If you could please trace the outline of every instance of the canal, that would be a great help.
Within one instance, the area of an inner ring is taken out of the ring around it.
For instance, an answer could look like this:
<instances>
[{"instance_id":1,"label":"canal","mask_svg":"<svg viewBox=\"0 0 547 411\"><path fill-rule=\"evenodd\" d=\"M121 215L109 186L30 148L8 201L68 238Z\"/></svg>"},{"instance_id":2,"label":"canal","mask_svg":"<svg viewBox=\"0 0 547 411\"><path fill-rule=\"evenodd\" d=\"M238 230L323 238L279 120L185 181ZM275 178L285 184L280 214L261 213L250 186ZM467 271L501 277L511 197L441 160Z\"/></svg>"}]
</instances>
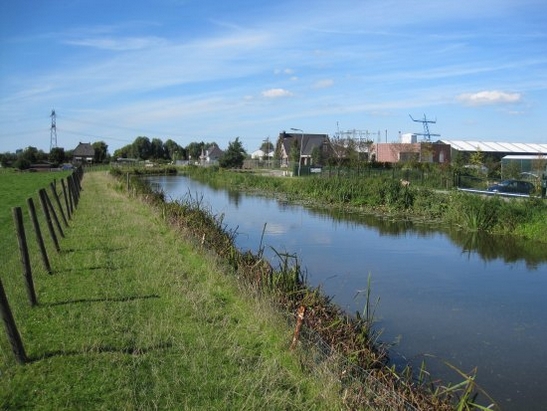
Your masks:
<instances>
[{"instance_id":1,"label":"canal","mask_svg":"<svg viewBox=\"0 0 547 411\"><path fill-rule=\"evenodd\" d=\"M544 380L547 369L547 323L544 316L547 311L547 247L534 243L467 233L405 222L390 221L372 216L349 214L335 214L319 209L311 209L268 198L212 188L182 176L157 176L148 179L163 189L169 199L178 199L186 197L201 198L214 214L223 214L227 228L237 231L236 244L242 250L258 251L265 223L267 227L262 241L267 256L273 259L276 251L297 254L311 286L319 286L340 306L350 313L363 310L368 277L371 276L373 300L379 299L375 314L377 331L381 341L391 345L390 356L396 365L410 363L417 368L424 360L433 378L456 383L462 380L447 363L467 373L477 368L477 383L493 397L504 410L545 410L547 406L547 392Z\"/></svg>"}]
</instances>

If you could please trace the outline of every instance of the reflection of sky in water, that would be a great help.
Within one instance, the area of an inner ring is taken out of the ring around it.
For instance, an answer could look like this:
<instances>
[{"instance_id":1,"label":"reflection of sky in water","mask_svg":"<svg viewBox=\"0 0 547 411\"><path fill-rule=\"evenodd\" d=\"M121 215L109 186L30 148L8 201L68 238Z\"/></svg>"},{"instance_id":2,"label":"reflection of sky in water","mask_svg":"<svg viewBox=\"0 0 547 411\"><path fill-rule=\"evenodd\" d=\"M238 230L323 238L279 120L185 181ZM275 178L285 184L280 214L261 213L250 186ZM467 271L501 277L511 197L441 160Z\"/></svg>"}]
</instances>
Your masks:
<instances>
[{"instance_id":1,"label":"reflection of sky in water","mask_svg":"<svg viewBox=\"0 0 547 411\"><path fill-rule=\"evenodd\" d=\"M333 219L318 212L310 212L300 207L269 199L211 190L197 183L181 178L166 178L169 182L165 188L172 198L179 198L188 193L204 193L204 203L209 203L214 213L224 215L224 223L230 228L237 228L238 236L236 240L241 249L257 251L265 223L266 227L262 241L267 258L272 258L275 254L272 248L280 252L296 253L312 284L318 285L340 305L350 312L361 311L365 304L363 291L371 274L373 299L381 297L376 313L379 328L383 328L382 340L388 342L401 341L394 349L419 365L425 353L438 357L426 359L432 372L442 378L458 378L441 363L444 359L468 373L477 364L479 368L478 382L504 405L506 398L511 397L511 409L518 404L521 409L540 409L547 400L547 393L537 387L543 379L547 353L543 346L547 338L547 325L544 320L547 309L547 299L543 296L547 288L547 257L530 264L518 258L499 258L497 247L484 245L478 239L454 236L425 229L409 231L387 224L378 228L359 223ZM478 241L483 250L463 251L466 246ZM165 181L165 177L157 177L157 181Z\"/></svg>"}]
</instances>

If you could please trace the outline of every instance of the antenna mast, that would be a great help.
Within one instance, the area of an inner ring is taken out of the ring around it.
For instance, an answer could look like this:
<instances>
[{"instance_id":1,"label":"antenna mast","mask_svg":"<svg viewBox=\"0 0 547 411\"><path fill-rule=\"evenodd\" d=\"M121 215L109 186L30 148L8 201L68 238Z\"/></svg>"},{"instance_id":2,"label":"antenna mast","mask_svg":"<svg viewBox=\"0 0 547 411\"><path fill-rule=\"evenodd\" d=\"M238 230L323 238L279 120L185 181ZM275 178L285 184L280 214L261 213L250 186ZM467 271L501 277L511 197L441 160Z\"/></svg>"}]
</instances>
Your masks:
<instances>
[{"instance_id":1,"label":"antenna mast","mask_svg":"<svg viewBox=\"0 0 547 411\"><path fill-rule=\"evenodd\" d=\"M440 134L431 134L429 128L429 124L435 124L437 120L429 120L427 119L425 113L424 116L422 120L419 120L415 119L410 115L409 115L413 122L419 122L423 124L423 128L424 132L422 133L417 133L415 134L423 136L425 141L430 142L431 138L431 136L440 136Z\"/></svg>"},{"instance_id":2,"label":"antenna mast","mask_svg":"<svg viewBox=\"0 0 547 411\"><path fill-rule=\"evenodd\" d=\"M56 114L54 109L53 108L50 117L51 117L50 138L50 153L52 149L57 147L57 141L56 120Z\"/></svg>"}]
</instances>

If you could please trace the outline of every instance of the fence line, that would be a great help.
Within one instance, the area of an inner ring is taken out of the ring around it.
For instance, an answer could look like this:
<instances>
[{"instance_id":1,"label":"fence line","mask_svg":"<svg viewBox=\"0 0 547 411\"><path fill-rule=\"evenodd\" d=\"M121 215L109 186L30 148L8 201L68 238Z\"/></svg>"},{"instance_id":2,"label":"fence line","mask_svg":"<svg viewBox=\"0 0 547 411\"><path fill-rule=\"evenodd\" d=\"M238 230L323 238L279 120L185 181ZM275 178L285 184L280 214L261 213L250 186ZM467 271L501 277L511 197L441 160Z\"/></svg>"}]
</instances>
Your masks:
<instances>
[{"instance_id":1,"label":"fence line","mask_svg":"<svg viewBox=\"0 0 547 411\"><path fill-rule=\"evenodd\" d=\"M24 226L23 215L21 207L13 207L12 212L22 267L25 286L31 307L37 306L38 302L32 276L32 270L26 235ZM24 364L28 361L22 340L16 325L3 284L0 278L0 312L8 340L11 346L14 357L19 364ZM58 253L60 248L51 217L54 219L60 235L64 238L64 233L57 217L57 213L45 189L41 188L38 193L45 219L53 242ZM27 204L32 224L45 269L51 274L52 272L37 216L35 206L32 198L27 198ZM61 179L67 212L70 216L69 198L77 198L81 189L81 180L83 176L83 170L79 168L67 177L67 183L70 179L72 187L70 195L66 194L64 181ZM59 211L63 217L64 223L68 225L55 185L51 182L50 187L53 193ZM77 199L73 202L77 206Z\"/></svg>"}]
</instances>

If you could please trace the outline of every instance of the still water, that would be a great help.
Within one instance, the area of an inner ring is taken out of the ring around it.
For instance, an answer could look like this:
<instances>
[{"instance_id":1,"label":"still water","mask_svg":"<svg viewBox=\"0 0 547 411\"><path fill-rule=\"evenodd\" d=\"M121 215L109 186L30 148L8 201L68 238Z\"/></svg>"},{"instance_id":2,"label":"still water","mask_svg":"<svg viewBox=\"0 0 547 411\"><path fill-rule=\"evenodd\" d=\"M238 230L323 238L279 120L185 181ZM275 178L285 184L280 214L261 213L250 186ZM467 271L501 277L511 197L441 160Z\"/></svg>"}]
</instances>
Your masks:
<instances>
[{"instance_id":1,"label":"still water","mask_svg":"<svg viewBox=\"0 0 547 411\"><path fill-rule=\"evenodd\" d=\"M477 367L477 381L499 404L503 410L547 410L547 287L547 247L532 243L466 234L407 223L386 221L372 216L334 215L325 211L309 209L272 199L215 189L181 176L150 177L150 181L161 186L168 198L175 199L186 197L201 198L216 215L224 214L224 223L238 234L236 240L238 248L257 252L265 223L266 227L263 243L267 255L273 258L274 251L296 253L311 285L320 287L339 305L351 313L362 311L367 280L371 275L373 300L380 299L375 316L381 341L394 344L389 354L396 364L408 362L418 367L424 359L433 378L456 382L462 381L445 361L467 373Z\"/></svg>"}]
</instances>

